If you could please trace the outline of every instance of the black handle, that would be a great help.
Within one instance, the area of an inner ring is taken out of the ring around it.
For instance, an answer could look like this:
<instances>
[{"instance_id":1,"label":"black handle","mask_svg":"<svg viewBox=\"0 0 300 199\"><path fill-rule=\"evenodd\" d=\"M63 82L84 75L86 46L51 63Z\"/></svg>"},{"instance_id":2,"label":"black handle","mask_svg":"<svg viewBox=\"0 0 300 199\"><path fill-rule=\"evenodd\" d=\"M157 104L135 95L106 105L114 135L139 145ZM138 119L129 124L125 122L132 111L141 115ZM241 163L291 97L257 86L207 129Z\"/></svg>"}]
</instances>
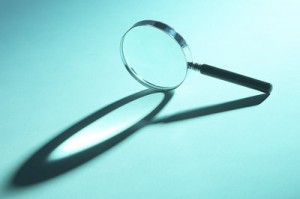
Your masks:
<instances>
[{"instance_id":1,"label":"black handle","mask_svg":"<svg viewBox=\"0 0 300 199\"><path fill-rule=\"evenodd\" d=\"M201 65L196 63L192 63L188 63L189 68L199 71L203 74L220 79L237 84L263 92L269 94L271 93L272 89L272 84L259 80L249 77L239 74L222 69L212 66L204 64Z\"/></svg>"}]
</instances>

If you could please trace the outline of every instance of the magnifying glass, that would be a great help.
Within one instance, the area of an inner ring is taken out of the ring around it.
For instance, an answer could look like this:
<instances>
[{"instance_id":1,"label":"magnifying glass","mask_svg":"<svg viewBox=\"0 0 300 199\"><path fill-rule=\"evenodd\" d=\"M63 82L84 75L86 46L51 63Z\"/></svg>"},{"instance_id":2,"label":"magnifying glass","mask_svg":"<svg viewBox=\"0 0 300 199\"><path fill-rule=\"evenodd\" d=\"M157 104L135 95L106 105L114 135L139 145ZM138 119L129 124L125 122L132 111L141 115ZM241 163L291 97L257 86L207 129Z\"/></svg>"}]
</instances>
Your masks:
<instances>
[{"instance_id":1,"label":"magnifying glass","mask_svg":"<svg viewBox=\"0 0 300 199\"><path fill-rule=\"evenodd\" d=\"M191 52L184 38L171 27L161 22L150 20L145 20L136 23L125 33L121 39L120 48L121 57L124 64L129 73L140 83L149 88L157 90L171 90L176 88L182 84L187 74L189 69L192 69L206 75L234 83L270 94L273 86L269 83L229 71L205 64L193 63Z\"/></svg>"}]
</instances>

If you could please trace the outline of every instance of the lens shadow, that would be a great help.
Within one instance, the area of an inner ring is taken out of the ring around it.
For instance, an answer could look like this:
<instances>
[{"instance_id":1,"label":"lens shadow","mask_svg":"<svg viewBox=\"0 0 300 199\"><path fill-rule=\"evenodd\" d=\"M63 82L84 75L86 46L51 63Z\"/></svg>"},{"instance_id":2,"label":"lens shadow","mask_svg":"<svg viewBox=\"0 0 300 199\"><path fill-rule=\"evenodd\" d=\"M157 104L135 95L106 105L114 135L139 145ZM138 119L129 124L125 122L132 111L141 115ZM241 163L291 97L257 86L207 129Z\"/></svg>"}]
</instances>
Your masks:
<instances>
[{"instance_id":1,"label":"lens shadow","mask_svg":"<svg viewBox=\"0 0 300 199\"><path fill-rule=\"evenodd\" d=\"M11 187L24 187L42 182L55 177L73 169L83 164L101 154L128 137L148 123L168 102L171 98L173 94L172 92L159 92L165 95L164 96L160 103L148 114L131 126L129 126L124 130L112 137L106 140L84 150L61 159L54 161L48 161L49 155L58 147L78 132L111 112L133 101L158 92L148 89L126 97L111 104L99 110L88 116L64 131L56 137L47 143L27 160L18 170L10 183Z\"/></svg>"}]
</instances>

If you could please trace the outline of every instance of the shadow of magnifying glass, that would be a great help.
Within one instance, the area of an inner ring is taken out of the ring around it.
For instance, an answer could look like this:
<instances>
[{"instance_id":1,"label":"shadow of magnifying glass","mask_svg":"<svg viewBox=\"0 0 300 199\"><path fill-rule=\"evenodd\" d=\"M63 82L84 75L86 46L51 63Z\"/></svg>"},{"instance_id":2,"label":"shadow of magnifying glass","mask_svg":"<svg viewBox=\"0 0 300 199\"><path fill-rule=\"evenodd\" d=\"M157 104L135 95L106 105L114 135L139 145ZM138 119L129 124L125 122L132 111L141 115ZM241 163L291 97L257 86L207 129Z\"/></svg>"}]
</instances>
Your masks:
<instances>
[{"instance_id":1,"label":"shadow of magnifying glass","mask_svg":"<svg viewBox=\"0 0 300 199\"><path fill-rule=\"evenodd\" d=\"M173 96L173 91L164 92L162 91L156 91L148 89L123 98L91 114L64 131L47 143L32 155L17 171L9 184L9 188L18 188L27 187L53 178L69 171L79 166L100 155L125 139L140 129L148 125L159 123L170 123L198 117L237 109L257 105L264 101L268 96L268 94L262 94L223 103L186 111L155 120L155 116L163 109ZM124 123L125 118L135 118L128 121ZM78 148L66 147L67 146L80 146ZM104 120L104 122L94 125L99 121ZM84 139L91 136L91 139L86 140ZM111 125L107 127L108 120ZM109 121L112 119L118 122ZM138 109L138 113L133 111ZM85 140L83 143L77 142ZM111 118L106 121L105 118ZM121 126L117 127L121 122Z\"/></svg>"}]
</instances>

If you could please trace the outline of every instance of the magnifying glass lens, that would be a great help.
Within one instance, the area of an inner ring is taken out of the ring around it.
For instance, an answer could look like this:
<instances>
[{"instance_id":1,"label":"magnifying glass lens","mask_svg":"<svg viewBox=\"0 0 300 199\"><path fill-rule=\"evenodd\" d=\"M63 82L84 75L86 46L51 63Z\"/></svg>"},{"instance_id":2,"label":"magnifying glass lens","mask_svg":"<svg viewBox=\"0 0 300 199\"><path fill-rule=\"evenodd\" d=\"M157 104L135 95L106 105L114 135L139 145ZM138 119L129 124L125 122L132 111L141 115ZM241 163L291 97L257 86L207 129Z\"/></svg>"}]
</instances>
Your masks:
<instances>
[{"instance_id":1,"label":"magnifying glass lens","mask_svg":"<svg viewBox=\"0 0 300 199\"><path fill-rule=\"evenodd\" d=\"M128 31L124 37L122 49L123 51L123 62L125 58L127 68L133 77L145 85L151 88L162 89L171 89L175 88L181 84L185 78L187 71L187 63L183 52L179 44L170 36L161 30L148 26L138 26Z\"/></svg>"}]
</instances>

